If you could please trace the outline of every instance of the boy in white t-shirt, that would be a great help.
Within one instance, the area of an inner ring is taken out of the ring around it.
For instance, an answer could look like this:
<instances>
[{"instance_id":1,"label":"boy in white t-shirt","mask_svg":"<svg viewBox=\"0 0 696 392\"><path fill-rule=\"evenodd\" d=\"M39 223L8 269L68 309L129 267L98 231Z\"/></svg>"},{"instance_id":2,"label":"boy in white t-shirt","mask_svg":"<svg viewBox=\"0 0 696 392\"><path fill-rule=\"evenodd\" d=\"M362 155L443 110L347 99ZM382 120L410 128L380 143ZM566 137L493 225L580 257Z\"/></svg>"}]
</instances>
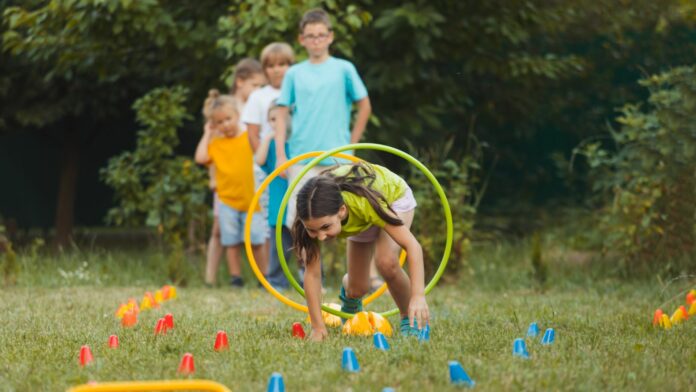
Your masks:
<instances>
[{"instance_id":1,"label":"boy in white t-shirt","mask_svg":"<svg viewBox=\"0 0 696 392\"><path fill-rule=\"evenodd\" d=\"M253 92L250 96L245 106L241 117L241 121L246 124L249 139L253 150L257 150L262 139L272 131L272 128L268 121L268 112L273 102L280 94L280 90L285 73L294 62L294 53L292 48L289 44L282 42L275 42L268 45L262 50L261 57L261 63L265 74L269 84Z\"/></svg>"}]
</instances>

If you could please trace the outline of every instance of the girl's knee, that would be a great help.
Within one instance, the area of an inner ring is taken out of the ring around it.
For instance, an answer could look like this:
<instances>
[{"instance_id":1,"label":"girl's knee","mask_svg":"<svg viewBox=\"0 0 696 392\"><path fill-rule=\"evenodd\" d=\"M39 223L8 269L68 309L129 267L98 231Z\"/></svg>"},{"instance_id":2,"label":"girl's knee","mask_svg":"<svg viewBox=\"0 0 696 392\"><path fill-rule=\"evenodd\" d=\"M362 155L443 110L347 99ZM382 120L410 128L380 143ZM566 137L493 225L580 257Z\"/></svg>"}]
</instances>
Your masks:
<instances>
[{"instance_id":1,"label":"girl's knee","mask_svg":"<svg viewBox=\"0 0 696 392\"><path fill-rule=\"evenodd\" d=\"M383 278L387 280L396 276L400 272L401 268L396 258L389 256L377 256L375 259L376 266L378 271Z\"/></svg>"},{"instance_id":2,"label":"girl's knee","mask_svg":"<svg viewBox=\"0 0 696 392\"><path fill-rule=\"evenodd\" d=\"M354 280L353 281L349 280L348 276L346 273L343 278L343 286L346 291L346 295L350 298L360 298L367 294L369 290L369 281L362 282L358 282Z\"/></svg>"}]
</instances>

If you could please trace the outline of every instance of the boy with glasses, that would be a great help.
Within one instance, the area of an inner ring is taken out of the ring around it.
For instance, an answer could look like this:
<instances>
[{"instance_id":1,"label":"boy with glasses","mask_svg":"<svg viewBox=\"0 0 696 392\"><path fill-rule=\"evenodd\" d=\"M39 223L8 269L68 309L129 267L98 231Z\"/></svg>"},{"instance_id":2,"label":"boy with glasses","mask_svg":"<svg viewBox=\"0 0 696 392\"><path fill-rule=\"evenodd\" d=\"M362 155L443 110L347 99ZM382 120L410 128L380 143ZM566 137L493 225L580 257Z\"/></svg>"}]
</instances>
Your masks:
<instances>
[{"instance_id":1,"label":"boy with glasses","mask_svg":"<svg viewBox=\"0 0 696 392\"><path fill-rule=\"evenodd\" d=\"M312 151L326 151L346 144L359 142L361 138L371 111L371 106L366 88L355 67L351 62L330 56L329 48L334 38L332 27L328 14L323 9L313 9L306 12L300 22L299 42L307 50L308 59L290 67L285 76L277 102L279 106L277 130L275 136L277 167L283 164L290 158ZM295 189L300 190L304 182L335 162L335 159L327 159L307 173ZM291 227L295 218L296 192L292 193L288 204L286 226ZM290 167L286 172L288 181L292 182L308 161ZM288 126L285 119L289 117L291 113L292 123L292 134L288 141L289 154L284 150ZM359 108L351 130L350 121L351 108L354 103Z\"/></svg>"}]
</instances>

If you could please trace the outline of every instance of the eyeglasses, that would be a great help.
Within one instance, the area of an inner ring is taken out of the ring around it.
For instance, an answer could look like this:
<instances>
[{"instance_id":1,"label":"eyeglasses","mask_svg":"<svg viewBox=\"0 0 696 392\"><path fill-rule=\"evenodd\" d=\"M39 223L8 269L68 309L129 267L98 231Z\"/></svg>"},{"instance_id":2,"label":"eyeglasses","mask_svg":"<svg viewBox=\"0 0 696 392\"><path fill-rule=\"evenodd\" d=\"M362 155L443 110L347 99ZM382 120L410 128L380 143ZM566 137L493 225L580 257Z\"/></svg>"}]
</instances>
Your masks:
<instances>
[{"instance_id":1,"label":"eyeglasses","mask_svg":"<svg viewBox=\"0 0 696 392\"><path fill-rule=\"evenodd\" d=\"M328 33L321 33L323 34L314 35L310 34L304 35L302 37L307 40L314 41L322 41L328 38L330 34Z\"/></svg>"}]
</instances>

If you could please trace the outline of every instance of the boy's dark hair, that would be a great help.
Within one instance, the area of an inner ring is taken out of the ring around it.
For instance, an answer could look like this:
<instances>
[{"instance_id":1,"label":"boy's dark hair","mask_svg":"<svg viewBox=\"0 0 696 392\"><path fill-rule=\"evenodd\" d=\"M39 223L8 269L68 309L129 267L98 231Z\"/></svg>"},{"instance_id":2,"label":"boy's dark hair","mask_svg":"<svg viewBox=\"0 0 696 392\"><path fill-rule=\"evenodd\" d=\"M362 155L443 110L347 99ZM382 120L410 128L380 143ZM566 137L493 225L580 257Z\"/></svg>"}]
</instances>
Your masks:
<instances>
[{"instance_id":1,"label":"boy's dark hair","mask_svg":"<svg viewBox=\"0 0 696 392\"><path fill-rule=\"evenodd\" d=\"M232 83L230 87L230 93L233 94L236 92L237 85L237 81L242 80L246 80L252 77L253 75L258 74L265 75L261 64L258 60L251 58L244 58L236 64L233 78Z\"/></svg>"},{"instance_id":2,"label":"boy's dark hair","mask_svg":"<svg viewBox=\"0 0 696 392\"><path fill-rule=\"evenodd\" d=\"M394 225L403 225L403 222L389 205L385 197L379 192L371 187L376 177L374 170L369 165L362 163L355 163L345 175L337 176L333 174L333 169L327 169L319 175L308 180L300 190L297 195L296 209L297 213L292 227L293 245L299 261L304 263L311 262L318 258L319 248L318 242L310 237L302 221L337 214L344 201L341 192L346 191L366 198L379 217L389 224ZM394 215L390 215L385 209L385 205L387 210Z\"/></svg>"},{"instance_id":3,"label":"boy's dark hair","mask_svg":"<svg viewBox=\"0 0 696 392\"><path fill-rule=\"evenodd\" d=\"M324 10L320 8L317 8L306 11L299 23L299 28L300 34L302 34L306 25L311 24L320 23L325 25L330 32L332 29L332 25L328 13Z\"/></svg>"}]
</instances>

